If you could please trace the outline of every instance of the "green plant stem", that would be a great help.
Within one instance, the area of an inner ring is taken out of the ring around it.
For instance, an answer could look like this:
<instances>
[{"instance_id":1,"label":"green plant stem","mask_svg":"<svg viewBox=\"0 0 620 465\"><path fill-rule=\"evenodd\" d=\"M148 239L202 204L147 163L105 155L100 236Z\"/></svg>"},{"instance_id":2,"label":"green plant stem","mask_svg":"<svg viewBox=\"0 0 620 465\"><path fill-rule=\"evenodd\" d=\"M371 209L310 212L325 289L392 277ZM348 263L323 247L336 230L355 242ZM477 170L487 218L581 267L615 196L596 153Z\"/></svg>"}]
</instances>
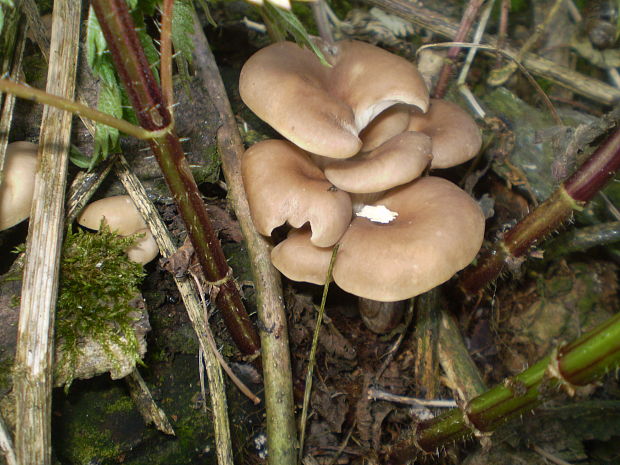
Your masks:
<instances>
[{"instance_id":1,"label":"green plant stem","mask_svg":"<svg viewBox=\"0 0 620 465\"><path fill-rule=\"evenodd\" d=\"M614 175L620 166L620 129L616 130L572 176L559 186L557 190L542 204L505 234L503 239L497 242L491 250L482 255L476 266L468 269L462 274L458 285L465 294L474 294L496 278L503 270L511 265L518 265L523 257L527 254L531 247L559 228L572 214L574 210L578 210L596 194Z\"/></svg>"},{"instance_id":2,"label":"green plant stem","mask_svg":"<svg viewBox=\"0 0 620 465\"><path fill-rule=\"evenodd\" d=\"M453 409L433 419L421 422L407 437L388 450L385 463L400 464L413 459L420 453L434 453L443 446L456 440L467 438L477 433L485 433L491 431L510 417L530 410L554 394L559 392L562 386L571 393L574 386L585 385L594 381L606 373L616 368L620 362L620 313L575 341L559 349L520 374L506 380L501 384L472 400L463 410Z\"/></svg>"},{"instance_id":3,"label":"green plant stem","mask_svg":"<svg viewBox=\"0 0 620 465\"><path fill-rule=\"evenodd\" d=\"M333 267L337 256L337 252L339 245L338 243L333 249L328 269L322 296L321 302L317 316L311 347L305 381L304 396L301 416L300 439L300 444L298 458L298 463L302 463L308 410L312 388L313 373L316 360L316 353L318 345L319 337L325 311L325 306L329 288L332 278Z\"/></svg>"},{"instance_id":4,"label":"green plant stem","mask_svg":"<svg viewBox=\"0 0 620 465\"><path fill-rule=\"evenodd\" d=\"M114 117L106 113L91 108L78 102L45 92L1 77L0 82L0 92L6 92L21 98L55 107L109 126L114 128L128 135L144 140L150 139L158 134Z\"/></svg>"},{"instance_id":5,"label":"green plant stem","mask_svg":"<svg viewBox=\"0 0 620 465\"><path fill-rule=\"evenodd\" d=\"M186 226L187 232L193 246L207 282L211 285L216 306L220 308L225 322L235 342L243 353L256 356L261 345L245 309L235 282L207 213L199 191L191 173L178 138L171 130L148 142L159 164L167 184ZM126 4L123 0L93 0L92 4L105 37L118 73L142 127L151 131L163 130L171 126L171 116L164 104L161 92L138 39L132 19Z\"/></svg>"}]
</instances>

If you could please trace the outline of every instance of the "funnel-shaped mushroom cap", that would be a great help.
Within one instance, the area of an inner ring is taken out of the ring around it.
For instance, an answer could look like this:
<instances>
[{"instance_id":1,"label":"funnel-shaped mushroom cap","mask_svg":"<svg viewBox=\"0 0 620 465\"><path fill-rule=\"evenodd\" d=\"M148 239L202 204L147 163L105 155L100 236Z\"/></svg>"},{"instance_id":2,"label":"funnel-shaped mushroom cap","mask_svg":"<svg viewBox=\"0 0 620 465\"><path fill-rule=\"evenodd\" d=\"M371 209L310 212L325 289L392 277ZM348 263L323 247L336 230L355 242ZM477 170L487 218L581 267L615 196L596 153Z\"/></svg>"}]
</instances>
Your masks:
<instances>
[{"instance_id":1,"label":"funnel-shaped mushroom cap","mask_svg":"<svg viewBox=\"0 0 620 465\"><path fill-rule=\"evenodd\" d=\"M389 192L375 203L399 214L390 224L380 224L361 217L355 218L341 241L333 272L335 282L346 291L364 298L380 301L394 301L406 299L425 292L443 283L473 260L481 246L484 232L484 217L478 205L470 196L455 185L441 178L425 177Z\"/></svg>"},{"instance_id":2,"label":"funnel-shaped mushroom cap","mask_svg":"<svg viewBox=\"0 0 620 465\"><path fill-rule=\"evenodd\" d=\"M350 223L352 208L349 195L333 186L325 177L323 173L310 159L307 154L289 142L280 140L267 140L255 144L244 153L242 160L242 175L253 221L259 233L269 236L275 228L287 222L293 227L299 228L309 221L312 232L312 243L321 247L333 245L338 241Z\"/></svg>"},{"instance_id":3,"label":"funnel-shaped mushroom cap","mask_svg":"<svg viewBox=\"0 0 620 465\"><path fill-rule=\"evenodd\" d=\"M423 133L409 131L397 135L369 153L361 154L349 159L332 161L324 169L325 177L337 187L343 190L354 194L379 192L408 183L420 176L431 160L431 139Z\"/></svg>"},{"instance_id":4,"label":"funnel-shaped mushroom cap","mask_svg":"<svg viewBox=\"0 0 620 465\"><path fill-rule=\"evenodd\" d=\"M241 72L239 88L242 99L254 112L286 138L303 149L316 154L336 158L347 158L356 154L362 146L358 134L375 116L394 104L403 103L415 105L425 112L428 106L428 92L415 66L404 59L379 48L362 42L342 41L330 47L324 46L326 56L332 67L323 66L314 53L291 42L279 42L266 47L255 54L247 61Z\"/></svg>"},{"instance_id":5,"label":"funnel-shaped mushroom cap","mask_svg":"<svg viewBox=\"0 0 620 465\"><path fill-rule=\"evenodd\" d=\"M37 163L37 145L29 142L14 142L7 146L0 190L0 230L8 229L29 217L34 191L34 186Z\"/></svg>"},{"instance_id":6,"label":"funnel-shaped mushroom cap","mask_svg":"<svg viewBox=\"0 0 620 465\"><path fill-rule=\"evenodd\" d=\"M431 99L430 107L426 115L413 110L408 128L409 131L417 131L427 134L432 140L432 146L433 158L431 168L446 168L458 165L473 158L479 152L482 142L480 130L471 116L464 110L454 103L438 99Z\"/></svg>"},{"instance_id":7,"label":"funnel-shaped mushroom cap","mask_svg":"<svg viewBox=\"0 0 620 465\"><path fill-rule=\"evenodd\" d=\"M148 227L139 213L129 195L122 195L104 198L91 203L82 211L77 220L79 224L93 230L99 230L102 220L107 224L111 232L115 232L120 235L125 236L133 234Z\"/></svg>"},{"instance_id":8,"label":"funnel-shaped mushroom cap","mask_svg":"<svg viewBox=\"0 0 620 465\"><path fill-rule=\"evenodd\" d=\"M317 247L312 244L310 238L311 232L306 229L299 229L297 230L291 230L287 238L276 246L271 253L271 259L274 266L283 274L294 281L307 282L320 285L324 284L328 269L333 247Z\"/></svg>"}]
</instances>

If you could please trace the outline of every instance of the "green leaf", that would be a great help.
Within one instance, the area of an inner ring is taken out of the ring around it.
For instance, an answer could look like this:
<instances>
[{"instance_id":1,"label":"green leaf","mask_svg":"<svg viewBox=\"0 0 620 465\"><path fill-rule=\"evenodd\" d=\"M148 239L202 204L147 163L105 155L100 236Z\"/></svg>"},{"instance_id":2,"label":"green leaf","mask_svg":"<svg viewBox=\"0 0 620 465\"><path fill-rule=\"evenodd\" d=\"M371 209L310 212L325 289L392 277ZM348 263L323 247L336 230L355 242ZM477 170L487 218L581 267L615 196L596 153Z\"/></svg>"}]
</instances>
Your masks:
<instances>
[{"instance_id":1,"label":"green leaf","mask_svg":"<svg viewBox=\"0 0 620 465\"><path fill-rule=\"evenodd\" d=\"M86 40L87 50L87 61L95 76L99 77L108 85L118 85L114 67L108 52L107 43L104 37L92 6L89 11L87 23L87 36Z\"/></svg>"},{"instance_id":2,"label":"green leaf","mask_svg":"<svg viewBox=\"0 0 620 465\"><path fill-rule=\"evenodd\" d=\"M299 44L307 47L315 53L323 65L331 67L321 50L314 44L305 28L292 11L282 9L277 7L266 1L262 7L266 15L271 21L273 26L283 31L292 35L295 41Z\"/></svg>"},{"instance_id":3,"label":"green leaf","mask_svg":"<svg viewBox=\"0 0 620 465\"><path fill-rule=\"evenodd\" d=\"M191 63L192 58L193 44L191 37L194 32L194 9L191 0L176 0L174 3L172 25L172 40L174 45L175 51L179 53L181 57Z\"/></svg>"},{"instance_id":4,"label":"green leaf","mask_svg":"<svg viewBox=\"0 0 620 465\"><path fill-rule=\"evenodd\" d=\"M99 160L107 158L110 151L118 148L119 132L117 129L98 123L96 129L94 140L93 156L88 167L90 169L97 164ZM122 94L119 85L109 86L106 84L102 84L99 94L98 105L98 109L117 118L123 118L122 99Z\"/></svg>"}]
</instances>

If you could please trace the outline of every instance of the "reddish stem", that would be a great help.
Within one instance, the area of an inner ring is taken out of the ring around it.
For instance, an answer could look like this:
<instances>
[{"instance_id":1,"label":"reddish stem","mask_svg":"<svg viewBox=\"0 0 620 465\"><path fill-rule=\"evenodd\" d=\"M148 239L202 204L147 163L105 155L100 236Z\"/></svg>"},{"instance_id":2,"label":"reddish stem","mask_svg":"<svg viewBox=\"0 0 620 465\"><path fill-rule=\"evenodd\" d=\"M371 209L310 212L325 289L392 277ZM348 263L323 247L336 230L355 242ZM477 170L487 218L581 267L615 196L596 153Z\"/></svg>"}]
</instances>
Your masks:
<instances>
[{"instance_id":1,"label":"reddish stem","mask_svg":"<svg viewBox=\"0 0 620 465\"><path fill-rule=\"evenodd\" d=\"M161 19L160 48L161 78L161 85L163 93L164 104L172 116L173 93L172 72L172 25L174 0L164 0L163 5Z\"/></svg>"},{"instance_id":2,"label":"reddish stem","mask_svg":"<svg viewBox=\"0 0 620 465\"><path fill-rule=\"evenodd\" d=\"M554 194L509 231L491 250L483 254L476 266L468 269L462 274L459 284L465 294L474 294L496 278L504 269L512 264L517 266L533 245L545 238L549 233L554 231L570 217L573 211L592 199L614 175L620 167L620 128L616 130L571 177L558 187Z\"/></svg>"},{"instance_id":3,"label":"reddish stem","mask_svg":"<svg viewBox=\"0 0 620 465\"><path fill-rule=\"evenodd\" d=\"M443 98L447 90L451 75L454 67L454 63L462 47L451 47L447 53L447 57L448 61L442 67L434 92L434 98ZM464 42L468 35L475 19L481 6L485 0L470 0L463 15L459 28L454 38L454 42Z\"/></svg>"},{"instance_id":4,"label":"reddish stem","mask_svg":"<svg viewBox=\"0 0 620 465\"><path fill-rule=\"evenodd\" d=\"M243 353L253 355L259 351L259 340L244 307L238 290L229 272L229 267L216 234L209 220L203 200L190 170L178 137L171 130L150 141L150 146L160 166L166 182L179 209L206 280L213 284L216 305L220 308L226 324L235 342ZM131 16L124 0L93 0L92 4L113 57L114 63L142 127L151 130L161 130L171 127L171 117L137 36Z\"/></svg>"}]
</instances>

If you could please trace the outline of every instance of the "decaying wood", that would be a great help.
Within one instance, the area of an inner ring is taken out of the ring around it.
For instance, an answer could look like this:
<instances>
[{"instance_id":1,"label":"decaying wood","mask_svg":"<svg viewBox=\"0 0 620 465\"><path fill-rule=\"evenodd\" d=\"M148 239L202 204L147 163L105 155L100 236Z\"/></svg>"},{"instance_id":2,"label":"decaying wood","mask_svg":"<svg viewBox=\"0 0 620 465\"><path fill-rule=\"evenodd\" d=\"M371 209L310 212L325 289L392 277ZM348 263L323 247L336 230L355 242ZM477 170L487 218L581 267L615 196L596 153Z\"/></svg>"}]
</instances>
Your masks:
<instances>
[{"instance_id":1,"label":"decaying wood","mask_svg":"<svg viewBox=\"0 0 620 465\"><path fill-rule=\"evenodd\" d=\"M6 425L1 415L0 416L0 448L2 451L7 465L16 465L18 464L14 447L12 439L9 430Z\"/></svg>"},{"instance_id":2,"label":"decaying wood","mask_svg":"<svg viewBox=\"0 0 620 465\"><path fill-rule=\"evenodd\" d=\"M482 377L463 342L462 336L454 317L443 308L441 309L441 321L439 329L439 342L438 349L439 361L449 383L451 388L458 393L460 400L464 402L468 401L482 394L487 389Z\"/></svg>"},{"instance_id":3,"label":"decaying wood","mask_svg":"<svg viewBox=\"0 0 620 465\"><path fill-rule=\"evenodd\" d=\"M207 340L207 325L201 304L197 296L197 291L189 279L172 275L176 283L203 352L209 383L209 388L212 407L216 446L216 453L219 465L233 465L233 459L226 399L223 375L219 364ZM120 157L115 166L116 172L135 205L146 222L155 238L161 253L165 258L173 255L176 251L171 235L148 196L144 188L138 179L130 170L129 166L124 157Z\"/></svg>"},{"instance_id":4,"label":"decaying wood","mask_svg":"<svg viewBox=\"0 0 620 465\"><path fill-rule=\"evenodd\" d=\"M195 49L195 66L220 114L222 125L218 132L218 147L228 190L228 195L245 237L256 288L259 320L267 418L267 433L269 444L269 463L275 465L294 465L296 461L297 436L295 423L291 368L287 322L284 308L279 274L271 264L269 243L256 231L252 222L240 172L240 160L244 149L219 71L197 18L193 38Z\"/></svg>"},{"instance_id":5,"label":"decaying wood","mask_svg":"<svg viewBox=\"0 0 620 465\"><path fill-rule=\"evenodd\" d=\"M620 90L614 87L565 67L532 53L526 53L523 58L523 64L531 73L547 79L572 91L598 102L608 105L620 100ZM408 0L368 0L372 3L391 13L417 24L443 37L453 38L458 29L458 25L449 18L441 14L422 7ZM483 43L496 47L499 43L493 35L485 34ZM503 51L511 57L516 58L519 52L515 48L504 46Z\"/></svg>"},{"instance_id":6,"label":"decaying wood","mask_svg":"<svg viewBox=\"0 0 620 465\"><path fill-rule=\"evenodd\" d=\"M153 423L158 430L175 437L175 433L165 413L155 402L147 386L137 368L130 374L124 378L129 388L129 391L134 404L147 424Z\"/></svg>"},{"instance_id":7,"label":"decaying wood","mask_svg":"<svg viewBox=\"0 0 620 465\"><path fill-rule=\"evenodd\" d=\"M58 283L60 252L64 227L64 210L65 190L71 131L72 114L46 106L43 113L39 143L39 165L37 171L25 262L14 376L14 391L16 398L16 450L18 462L24 464L51 465L51 411L53 328ZM70 0L57 0L54 4L51 49L46 89L49 93L73 99L79 46L80 4Z\"/></svg>"}]
</instances>

